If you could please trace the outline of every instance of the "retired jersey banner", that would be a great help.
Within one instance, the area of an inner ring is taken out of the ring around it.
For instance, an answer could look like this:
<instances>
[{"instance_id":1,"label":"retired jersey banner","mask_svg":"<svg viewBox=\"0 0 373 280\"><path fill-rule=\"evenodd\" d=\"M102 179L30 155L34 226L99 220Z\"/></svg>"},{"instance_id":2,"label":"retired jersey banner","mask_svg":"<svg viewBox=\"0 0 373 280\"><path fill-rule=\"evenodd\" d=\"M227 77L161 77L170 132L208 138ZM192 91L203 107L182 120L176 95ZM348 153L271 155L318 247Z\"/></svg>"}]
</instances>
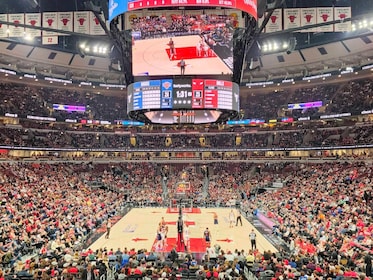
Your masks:
<instances>
[{"instance_id":1,"label":"retired jersey banner","mask_svg":"<svg viewBox=\"0 0 373 280\"><path fill-rule=\"evenodd\" d=\"M4 38L8 37L8 31L7 33L8 27L8 25L6 24L1 24L0 22L0 38ZM0 14L0 20L3 21L7 22L8 20L8 14Z\"/></svg>"},{"instance_id":2,"label":"retired jersey banner","mask_svg":"<svg viewBox=\"0 0 373 280\"><path fill-rule=\"evenodd\" d=\"M77 11L79 12L74 12L74 32L80 33L89 34L89 16L90 12L86 11Z\"/></svg>"},{"instance_id":3,"label":"retired jersey banner","mask_svg":"<svg viewBox=\"0 0 373 280\"><path fill-rule=\"evenodd\" d=\"M266 33L269 33L281 31L283 30L282 21L282 9L277 9L275 10L274 10L266 26Z\"/></svg>"},{"instance_id":4,"label":"retired jersey banner","mask_svg":"<svg viewBox=\"0 0 373 280\"><path fill-rule=\"evenodd\" d=\"M301 19L300 10L299 8L296 8L292 9L284 9L284 29L299 28L301 25Z\"/></svg>"},{"instance_id":5,"label":"retired jersey banner","mask_svg":"<svg viewBox=\"0 0 373 280\"><path fill-rule=\"evenodd\" d=\"M20 24L24 24L25 16L25 14L21 13L17 13L19 14L9 14L8 16L8 20L11 24L12 23L16 25L9 25L8 30L9 28L9 37L23 37L24 35L24 31L25 31L24 27L17 26Z\"/></svg>"},{"instance_id":6,"label":"retired jersey banner","mask_svg":"<svg viewBox=\"0 0 373 280\"><path fill-rule=\"evenodd\" d=\"M25 24L34 27L41 27L41 14L39 13L26 13L25 16ZM30 28L25 28L25 34L26 36L30 36L32 38L41 36L41 31L40 29Z\"/></svg>"},{"instance_id":7,"label":"retired jersey banner","mask_svg":"<svg viewBox=\"0 0 373 280\"><path fill-rule=\"evenodd\" d=\"M56 12L46 12L42 14L42 26L46 28L57 29L58 23L57 24L58 18L58 13ZM43 30L43 33L42 31L43 36L56 36L59 34L55 32L47 31Z\"/></svg>"},{"instance_id":8,"label":"retired jersey banner","mask_svg":"<svg viewBox=\"0 0 373 280\"><path fill-rule=\"evenodd\" d=\"M89 34L94 35L105 35L105 32L103 28L101 27L99 19L97 18L93 12L90 12L89 27L90 31ZM105 22L104 16L102 15L101 14L101 19Z\"/></svg>"},{"instance_id":9,"label":"retired jersey banner","mask_svg":"<svg viewBox=\"0 0 373 280\"><path fill-rule=\"evenodd\" d=\"M334 12L332 7L321 7L317 8L317 24L325 23L330 22L334 20ZM334 31L334 27L333 24L330 24L326 25L320 26L317 28L317 32L332 32Z\"/></svg>"},{"instance_id":10,"label":"retired jersey banner","mask_svg":"<svg viewBox=\"0 0 373 280\"><path fill-rule=\"evenodd\" d=\"M347 32L351 31L351 21L345 22L343 21L346 19L350 19L351 17L351 7L335 7L334 10L334 20L339 20L342 22L340 23L336 23L334 26L334 31L337 32Z\"/></svg>"},{"instance_id":11,"label":"retired jersey banner","mask_svg":"<svg viewBox=\"0 0 373 280\"><path fill-rule=\"evenodd\" d=\"M57 29L66 31L73 32L73 12L59 12L58 14ZM62 33L61 35L66 36L70 34Z\"/></svg>"},{"instance_id":12,"label":"retired jersey banner","mask_svg":"<svg viewBox=\"0 0 373 280\"><path fill-rule=\"evenodd\" d=\"M53 35L51 36L43 36L42 39L42 44L45 45L51 45L58 44L58 36L53 36Z\"/></svg>"},{"instance_id":13,"label":"retired jersey banner","mask_svg":"<svg viewBox=\"0 0 373 280\"><path fill-rule=\"evenodd\" d=\"M317 13L316 15L317 8L302 8L301 11L301 25L302 27L306 27L311 25L315 25L317 22ZM315 30L315 28L309 28L301 31L302 32L314 32Z\"/></svg>"}]
</instances>

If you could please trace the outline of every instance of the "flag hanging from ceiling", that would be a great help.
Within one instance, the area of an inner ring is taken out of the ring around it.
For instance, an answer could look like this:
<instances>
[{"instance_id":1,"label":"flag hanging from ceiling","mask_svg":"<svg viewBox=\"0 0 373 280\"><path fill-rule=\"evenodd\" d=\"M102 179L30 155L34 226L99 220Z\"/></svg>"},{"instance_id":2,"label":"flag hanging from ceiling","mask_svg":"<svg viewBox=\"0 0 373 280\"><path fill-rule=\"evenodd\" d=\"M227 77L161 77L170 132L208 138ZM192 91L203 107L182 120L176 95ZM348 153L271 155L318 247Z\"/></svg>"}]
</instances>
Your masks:
<instances>
[{"instance_id":1,"label":"flag hanging from ceiling","mask_svg":"<svg viewBox=\"0 0 373 280\"><path fill-rule=\"evenodd\" d=\"M16 13L18 14L9 14L8 16L8 20L9 22L15 24L13 25L9 25L8 30L9 28L9 37L22 37L24 36L25 28L18 25L26 23L25 22L25 14L21 13Z\"/></svg>"},{"instance_id":2,"label":"flag hanging from ceiling","mask_svg":"<svg viewBox=\"0 0 373 280\"><path fill-rule=\"evenodd\" d=\"M89 26L90 32L88 32L92 35L105 35L105 32L103 28L101 27L99 19L97 18L93 12L90 12ZM104 23L105 21L104 16L102 15L100 15L100 16Z\"/></svg>"},{"instance_id":3,"label":"flag hanging from ceiling","mask_svg":"<svg viewBox=\"0 0 373 280\"><path fill-rule=\"evenodd\" d=\"M321 24L333 21L334 20L334 16L333 7L318 7L317 10L317 24ZM317 27L317 32L332 32L334 31L334 27L333 24L329 24L325 25Z\"/></svg>"},{"instance_id":4,"label":"flag hanging from ceiling","mask_svg":"<svg viewBox=\"0 0 373 280\"><path fill-rule=\"evenodd\" d=\"M296 8L292 9L284 9L284 27L285 31L286 29L297 28L301 26L301 21L300 10L299 8Z\"/></svg>"},{"instance_id":5,"label":"flag hanging from ceiling","mask_svg":"<svg viewBox=\"0 0 373 280\"><path fill-rule=\"evenodd\" d=\"M266 26L266 33L269 33L281 31L283 30L282 23L282 9L277 9L273 11L273 12L269 19L269 20Z\"/></svg>"},{"instance_id":6,"label":"flag hanging from ceiling","mask_svg":"<svg viewBox=\"0 0 373 280\"><path fill-rule=\"evenodd\" d=\"M8 37L8 25L6 24L1 24L0 22L0 38L3 38ZM0 14L0 20L6 22L8 21L8 14Z\"/></svg>"},{"instance_id":7,"label":"flag hanging from ceiling","mask_svg":"<svg viewBox=\"0 0 373 280\"><path fill-rule=\"evenodd\" d=\"M315 25L317 22L317 13L316 15L317 8L302 8L301 11L301 25L302 27L306 27L311 25ZM316 30L316 28L306 28L308 29L304 29L300 32L315 32Z\"/></svg>"},{"instance_id":8,"label":"flag hanging from ceiling","mask_svg":"<svg viewBox=\"0 0 373 280\"><path fill-rule=\"evenodd\" d=\"M334 18L335 20L339 20L342 22L334 24L334 28L335 32L347 32L351 31L351 21L345 21L346 19L350 19L351 17L351 7L335 7L334 10Z\"/></svg>"},{"instance_id":9,"label":"flag hanging from ceiling","mask_svg":"<svg viewBox=\"0 0 373 280\"><path fill-rule=\"evenodd\" d=\"M79 12L74 12L74 32L80 33L89 34L89 16L90 12L86 11L77 11Z\"/></svg>"},{"instance_id":10,"label":"flag hanging from ceiling","mask_svg":"<svg viewBox=\"0 0 373 280\"><path fill-rule=\"evenodd\" d=\"M58 14L57 29L66 31L71 32L73 32L73 12L59 12ZM70 34L62 33L59 35L67 36Z\"/></svg>"},{"instance_id":11,"label":"flag hanging from ceiling","mask_svg":"<svg viewBox=\"0 0 373 280\"><path fill-rule=\"evenodd\" d=\"M25 24L34 27L41 27L41 14L39 13L26 13L25 16ZM25 28L25 36L28 36L32 38L41 36L41 31L40 29L30 28Z\"/></svg>"}]
</instances>

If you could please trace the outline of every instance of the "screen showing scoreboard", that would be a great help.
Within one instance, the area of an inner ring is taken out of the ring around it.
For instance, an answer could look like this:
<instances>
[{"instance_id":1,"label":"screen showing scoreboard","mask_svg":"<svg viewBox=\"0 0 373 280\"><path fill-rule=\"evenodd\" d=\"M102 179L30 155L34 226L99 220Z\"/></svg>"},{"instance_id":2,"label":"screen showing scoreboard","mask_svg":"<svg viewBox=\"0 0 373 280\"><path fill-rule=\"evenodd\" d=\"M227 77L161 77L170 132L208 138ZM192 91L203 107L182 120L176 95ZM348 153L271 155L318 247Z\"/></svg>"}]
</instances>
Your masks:
<instances>
[{"instance_id":1,"label":"screen showing scoreboard","mask_svg":"<svg viewBox=\"0 0 373 280\"><path fill-rule=\"evenodd\" d=\"M235 83L228 81L209 79L192 79L174 79L154 80L138 82L129 85L127 92L128 97L127 104L127 111L145 110L174 109L216 109L239 110L239 86Z\"/></svg>"},{"instance_id":2,"label":"screen showing scoreboard","mask_svg":"<svg viewBox=\"0 0 373 280\"><path fill-rule=\"evenodd\" d=\"M130 115L134 112L143 111L147 119L153 123L163 123L167 124L178 123L207 123L217 121L224 111L231 112L239 112L239 86L235 83L229 81L210 79L198 79L184 78L182 79L173 79L155 80L136 82L130 85L127 90L128 97L127 104L127 111Z\"/></svg>"}]
</instances>

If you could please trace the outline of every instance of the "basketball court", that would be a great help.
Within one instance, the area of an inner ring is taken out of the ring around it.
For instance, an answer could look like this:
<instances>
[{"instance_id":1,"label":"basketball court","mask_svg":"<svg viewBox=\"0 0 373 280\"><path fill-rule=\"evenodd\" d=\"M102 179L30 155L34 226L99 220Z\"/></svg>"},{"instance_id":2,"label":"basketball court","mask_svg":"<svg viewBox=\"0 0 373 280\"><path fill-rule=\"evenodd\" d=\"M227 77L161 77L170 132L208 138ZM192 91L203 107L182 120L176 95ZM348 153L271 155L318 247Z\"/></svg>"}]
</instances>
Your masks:
<instances>
[{"instance_id":1,"label":"basketball court","mask_svg":"<svg viewBox=\"0 0 373 280\"><path fill-rule=\"evenodd\" d=\"M209 48L205 53L209 54L205 56L203 52L198 56L196 47L201 40L201 37L197 35L187 36L173 37L173 39L176 51L175 57L170 59L169 45L168 47L169 37L134 41L132 48L133 62L133 72L134 76L151 75L180 75L180 68L178 64L181 59L184 59L186 63L185 75L197 74L202 75L212 74L219 75L223 73L228 74L232 72L221 59L215 55L213 49Z\"/></svg>"},{"instance_id":2,"label":"basketball court","mask_svg":"<svg viewBox=\"0 0 373 280\"><path fill-rule=\"evenodd\" d=\"M230 227L229 222L229 218L230 208L183 208L183 216L184 222L188 224L189 228L190 243L189 251L193 253L202 253L206 252L206 244L203 238L204 232L207 226L211 233L211 247L218 243L224 252L244 249L246 253L251 247L249 238L249 234L253 228L257 236L257 247L259 251L270 250L277 253L277 249L261 235L246 219L242 217L243 225ZM135 208L112 226L109 239L105 239L104 234L95 242L89 247L94 250L101 248L113 249L115 250L119 248L122 250L126 247L128 248L143 249L150 251L155 248L157 228L163 216L168 227L167 246L162 249L157 249L154 251L169 252L176 243L177 232L178 208ZM218 225L214 224L214 213L218 214Z\"/></svg>"}]
</instances>

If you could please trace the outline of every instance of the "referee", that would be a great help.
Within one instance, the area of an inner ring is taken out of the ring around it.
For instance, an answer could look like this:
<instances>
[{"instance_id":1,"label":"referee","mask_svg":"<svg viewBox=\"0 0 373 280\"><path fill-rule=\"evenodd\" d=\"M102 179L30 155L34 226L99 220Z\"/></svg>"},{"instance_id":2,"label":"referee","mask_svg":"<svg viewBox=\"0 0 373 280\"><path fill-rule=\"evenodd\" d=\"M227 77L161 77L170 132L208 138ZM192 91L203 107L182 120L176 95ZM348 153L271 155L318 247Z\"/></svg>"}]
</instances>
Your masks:
<instances>
[{"instance_id":1,"label":"referee","mask_svg":"<svg viewBox=\"0 0 373 280\"><path fill-rule=\"evenodd\" d=\"M251 248L252 250L256 250L257 249L256 242L256 232L255 234L254 229L252 229L251 233L249 235L250 240L251 244Z\"/></svg>"}]
</instances>

